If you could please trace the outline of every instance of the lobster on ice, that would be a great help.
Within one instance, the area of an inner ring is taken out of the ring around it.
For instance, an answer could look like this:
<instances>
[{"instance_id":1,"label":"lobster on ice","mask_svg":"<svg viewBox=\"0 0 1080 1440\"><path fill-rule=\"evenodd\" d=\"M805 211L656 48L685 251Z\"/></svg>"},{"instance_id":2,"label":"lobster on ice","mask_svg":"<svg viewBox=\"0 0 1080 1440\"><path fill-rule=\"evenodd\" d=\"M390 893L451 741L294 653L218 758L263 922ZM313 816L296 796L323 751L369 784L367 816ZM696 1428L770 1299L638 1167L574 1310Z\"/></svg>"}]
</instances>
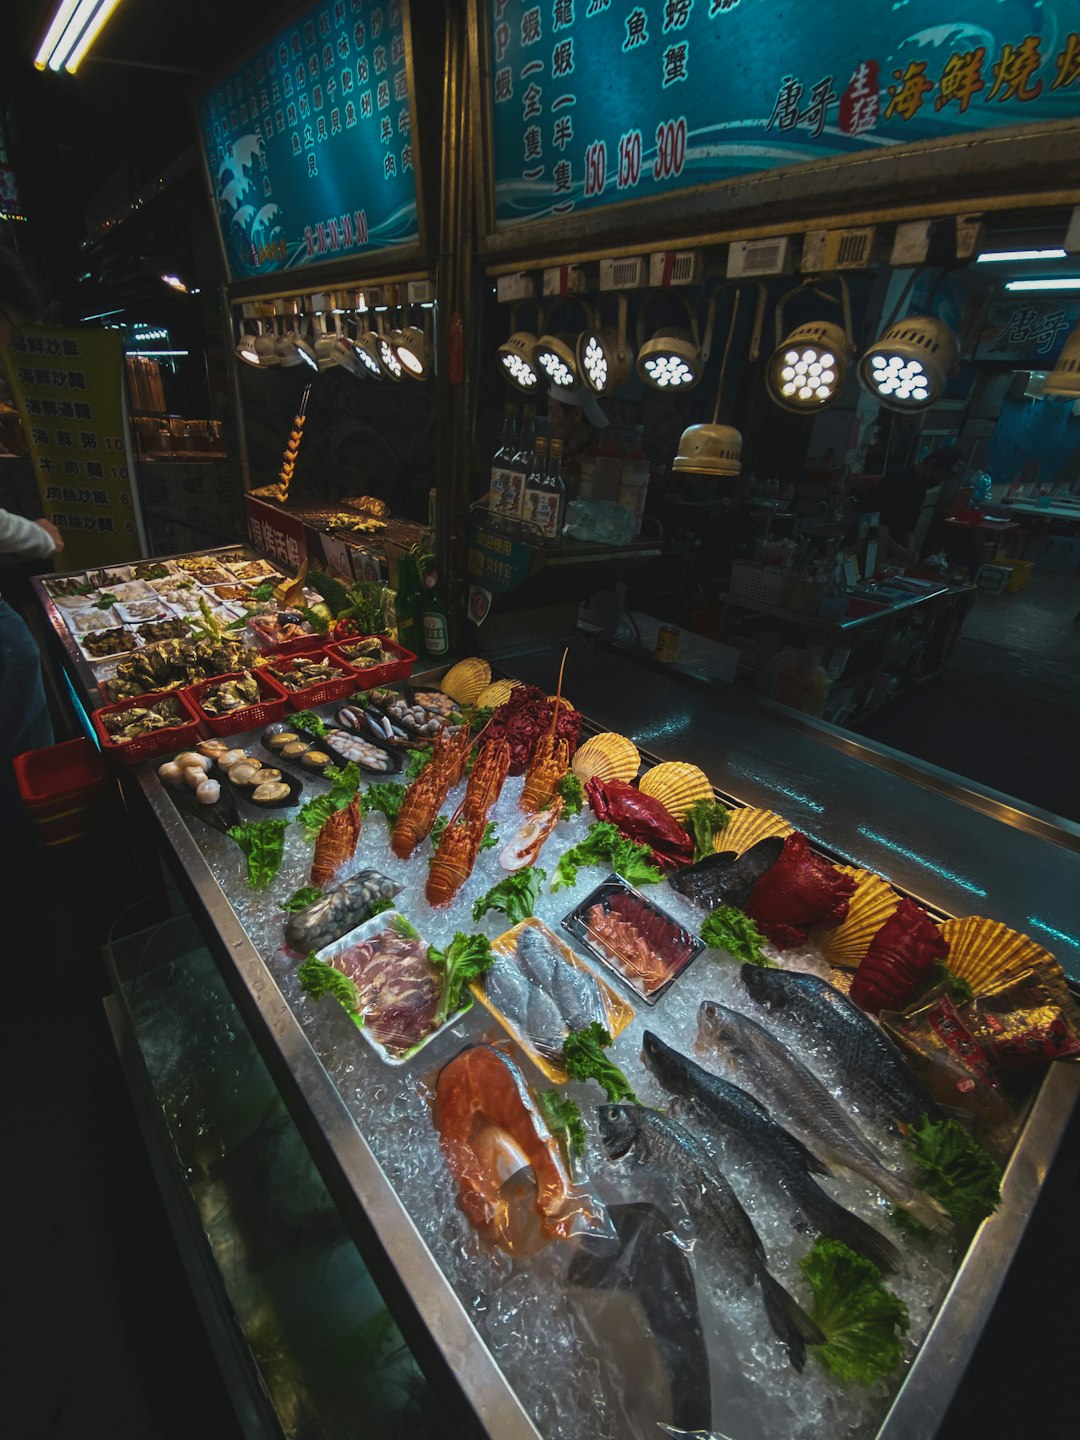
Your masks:
<instances>
[{"instance_id":1,"label":"lobster on ice","mask_svg":"<svg viewBox=\"0 0 1080 1440\"><path fill-rule=\"evenodd\" d=\"M316 837L310 875L310 883L321 890L329 885L342 866L354 856L361 828L361 817L359 797L355 796L348 805L333 812L323 824Z\"/></svg>"},{"instance_id":2,"label":"lobster on ice","mask_svg":"<svg viewBox=\"0 0 1080 1440\"><path fill-rule=\"evenodd\" d=\"M569 742L564 738L556 738L556 731L562 703L561 689L567 652L564 648L559 674L557 690L552 705L551 727L547 734L538 737L526 774L519 802L520 808L528 813L535 813L548 807L555 797L557 786L570 767Z\"/></svg>"},{"instance_id":3,"label":"lobster on ice","mask_svg":"<svg viewBox=\"0 0 1080 1440\"><path fill-rule=\"evenodd\" d=\"M399 859L408 860L417 846L429 834L449 791L459 783L464 774L471 742L467 726L453 732L443 731L435 738L431 760L406 790L391 836L391 849Z\"/></svg>"},{"instance_id":4,"label":"lobster on ice","mask_svg":"<svg viewBox=\"0 0 1080 1440\"><path fill-rule=\"evenodd\" d=\"M479 748L462 803L442 834L431 862L425 892L431 905L443 905L450 901L471 874L483 840L490 808L497 801L509 769L511 748L506 740L488 740Z\"/></svg>"}]
</instances>

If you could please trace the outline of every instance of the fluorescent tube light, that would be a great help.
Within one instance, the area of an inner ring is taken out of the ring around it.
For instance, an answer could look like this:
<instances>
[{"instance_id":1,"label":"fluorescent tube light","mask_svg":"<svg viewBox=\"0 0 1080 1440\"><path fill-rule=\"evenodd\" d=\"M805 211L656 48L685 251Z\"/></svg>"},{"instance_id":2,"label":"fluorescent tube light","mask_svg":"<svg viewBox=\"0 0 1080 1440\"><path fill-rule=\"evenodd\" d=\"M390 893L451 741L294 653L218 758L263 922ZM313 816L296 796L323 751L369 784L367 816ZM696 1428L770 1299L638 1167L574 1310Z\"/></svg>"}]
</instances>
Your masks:
<instances>
[{"instance_id":1,"label":"fluorescent tube light","mask_svg":"<svg viewBox=\"0 0 1080 1440\"><path fill-rule=\"evenodd\" d=\"M976 263L1023 262L1061 259L1066 258L1068 252L1063 249L1042 249L1038 250L1025 250L986 252L977 256Z\"/></svg>"},{"instance_id":2,"label":"fluorescent tube light","mask_svg":"<svg viewBox=\"0 0 1080 1440\"><path fill-rule=\"evenodd\" d=\"M50 69L57 72L62 68L74 73L120 0L62 0L51 22L34 61L37 70Z\"/></svg>"},{"instance_id":3,"label":"fluorescent tube light","mask_svg":"<svg viewBox=\"0 0 1080 1440\"><path fill-rule=\"evenodd\" d=\"M1047 291L1080 290L1080 276L1069 277L1023 280L1008 281L1004 287L1009 291Z\"/></svg>"}]
</instances>

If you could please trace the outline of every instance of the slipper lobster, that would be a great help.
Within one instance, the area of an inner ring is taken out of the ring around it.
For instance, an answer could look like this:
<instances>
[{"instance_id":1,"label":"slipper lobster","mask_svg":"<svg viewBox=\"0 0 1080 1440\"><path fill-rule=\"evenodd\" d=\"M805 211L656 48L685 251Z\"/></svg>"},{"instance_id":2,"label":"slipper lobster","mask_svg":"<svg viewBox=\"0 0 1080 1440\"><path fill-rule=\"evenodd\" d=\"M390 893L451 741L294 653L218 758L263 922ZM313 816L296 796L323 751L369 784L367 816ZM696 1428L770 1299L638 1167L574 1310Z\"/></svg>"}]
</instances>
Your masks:
<instances>
[{"instance_id":1,"label":"slipper lobster","mask_svg":"<svg viewBox=\"0 0 1080 1440\"><path fill-rule=\"evenodd\" d=\"M466 726L452 733L445 731L436 736L431 760L407 789L391 835L391 850L401 860L409 859L417 845L429 834L442 804L450 790L459 783L464 773L470 744L470 736Z\"/></svg>"}]
</instances>

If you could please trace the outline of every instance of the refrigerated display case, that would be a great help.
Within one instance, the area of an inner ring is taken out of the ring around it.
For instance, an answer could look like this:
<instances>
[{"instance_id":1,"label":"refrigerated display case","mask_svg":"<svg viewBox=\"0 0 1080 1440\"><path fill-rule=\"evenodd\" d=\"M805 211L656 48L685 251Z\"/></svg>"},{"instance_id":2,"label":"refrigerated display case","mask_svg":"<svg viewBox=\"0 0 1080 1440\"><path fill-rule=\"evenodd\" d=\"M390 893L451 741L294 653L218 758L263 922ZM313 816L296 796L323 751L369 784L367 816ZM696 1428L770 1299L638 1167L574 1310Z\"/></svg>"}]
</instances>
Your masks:
<instances>
[{"instance_id":1,"label":"refrigerated display case","mask_svg":"<svg viewBox=\"0 0 1080 1440\"><path fill-rule=\"evenodd\" d=\"M281 912L245 884L238 853L227 839L177 808L149 763L124 772L128 803L159 850L193 924L199 965L153 966L151 1011L117 965L118 1008L126 1043L151 1056L161 1008L192 1009L191 1023L210 1049L197 1063L208 1084L219 1073L236 1105L246 1108L247 1073L257 1069L269 1103L287 1110L310 1159L342 1225L452 1424L492 1440L641 1433L633 1416L621 1413L614 1380L589 1349L605 1322L591 1318L581 1329L561 1290L565 1254L557 1244L530 1260L483 1249L462 1217L431 1121L431 1094L441 1069L466 1045L503 1035L486 1009L474 1005L404 1065L388 1066L338 1006L307 996L281 943ZM1068 911L1080 866L1080 829L803 717L735 694L696 687L579 639L570 647L564 688L594 731L613 728L633 737L646 759L688 759L705 768L721 798L777 810L829 858L872 868L937 915L985 914L1047 941L1075 985L1080 958ZM1064 1061L1048 1068L1032 1091L1002 1183L1002 1203L955 1265L937 1266L925 1289L909 1291L917 1346L907 1352L902 1375L843 1415L859 1435L922 1440L940 1425L993 1307L1076 1105L1080 1070ZM712 1387L731 1382L745 1435L780 1425L825 1424L835 1416L817 1381L781 1370L787 1385L761 1399L738 1364ZM644 1025L664 1036L709 974L700 959L653 1008L626 992L637 1013L620 1051L625 1066ZM503 673L549 689L560 657L548 649L504 656ZM316 1303L298 1275L283 1310ZM466 889L444 926L469 928ZM378 816L371 815L367 844L385 849ZM407 1360L397 1357L417 1395L426 1395ZM281 1318L282 1343L290 1355L292 1318ZM240 1076L229 1060L239 1044L247 1057ZM233 1333L251 1324L231 1303ZM550 909L554 929L575 895ZM275 1410L285 1392L263 1380ZM296 1346L294 1379L304 1368L303 1346ZM236 745L259 744L254 734L235 736ZM291 1417L278 1411L275 1423L290 1432ZM339 1433L330 1407L325 1434ZM249 1339L241 1353L262 1353Z\"/></svg>"}]
</instances>

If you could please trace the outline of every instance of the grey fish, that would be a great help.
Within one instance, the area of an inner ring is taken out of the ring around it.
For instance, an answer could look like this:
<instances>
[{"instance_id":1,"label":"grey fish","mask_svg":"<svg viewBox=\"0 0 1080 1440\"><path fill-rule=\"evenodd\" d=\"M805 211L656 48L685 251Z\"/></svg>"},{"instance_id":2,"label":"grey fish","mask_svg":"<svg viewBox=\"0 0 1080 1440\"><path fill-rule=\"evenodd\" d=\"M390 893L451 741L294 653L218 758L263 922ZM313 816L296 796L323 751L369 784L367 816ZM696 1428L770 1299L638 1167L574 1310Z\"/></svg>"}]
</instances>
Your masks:
<instances>
[{"instance_id":1,"label":"grey fish","mask_svg":"<svg viewBox=\"0 0 1080 1440\"><path fill-rule=\"evenodd\" d=\"M519 934L516 947L516 955L521 968L526 977L535 984L550 989L553 971L555 963L561 963L561 959L546 938L535 926L526 925Z\"/></svg>"},{"instance_id":2,"label":"grey fish","mask_svg":"<svg viewBox=\"0 0 1080 1440\"><path fill-rule=\"evenodd\" d=\"M693 904L708 910L727 904L742 907L747 903L758 880L778 859L784 844L783 837L772 836L758 841L741 855L733 851L726 851L709 856L668 876L669 886Z\"/></svg>"},{"instance_id":3,"label":"grey fish","mask_svg":"<svg viewBox=\"0 0 1080 1440\"><path fill-rule=\"evenodd\" d=\"M595 1022L606 1026L606 1013L599 988L594 978L584 970L565 961L561 961L555 964L552 989L554 997L569 1031L576 1032Z\"/></svg>"},{"instance_id":4,"label":"grey fish","mask_svg":"<svg viewBox=\"0 0 1080 1440\"><path fill-rule=\"evenodd\" d=\"M941 1227L945 1216L940 1205L890 1169L853 1124L826 1086L767 1028L716 1001L703 1001L698 1010L699 1040L709 1046L733 1079L801 1138L825 1164L860 1175L930 1228Z\"/></svg>"},{"instance_id":5,"label":"grey fish","mask_svg":"<svg viewBox=\"0 0 1080 1440\"><path fill-rule=\"evenodd\" d=\"M598 1111L602 1141L609 1158L616 1160L633 1151L634 1159L664 1179L684 1203L700 1239L748 1285L756 1282L761 1290L770 1325L787 1349L792 1365L801 1372L805 1363L805 1343L823 1343L824 1336L813 1320L766 1268L764 1247L752 1223L728 1182L702 1144L681 1126L653 1109L625 1104L605 1104Z\"/></svg>"},{"instance_id":6,"label":"grey fish","mask_svg":"<svg viewBox=\"0 0 1080 1440\"><path fill-rule=\"evenodd\" d=\"M635 1296L644 1310L669 1384L673 1403L672 1424L675 1433L706 1434L712 1430L712 1415L708 1355L691 1265L683 1250L673 1241L671 1220L652 1204L638 1202L607 1207L622 1246L618 1254L601 1258L579 1252L571 1262L567 1277L570 1286L600 1290L626 1290ZM620 1358L617 1352L611 1357L616 1364Z\"/></svg>"},{"instance_id":7,"label":"grey fish","mask_svg":"<svg viewBox=\"0 0 1080 1440\"><path fill-rule=\"evenodd\" d=\"M754 999L782 1017L805 1036L827 1042L849 1084L894 1123L909 1124L920 1122L925 1114L938 1121L942 1113L877 1025L843 993L817 976L781 969L765 969L744 964L739 971L743 984Z\"/></svg>"},{"instance_id":8,"label":"grey fish","mask_svg":"<svg viewBox=\"0 0 1080 1440\"><path fill-rule=\"evenodd\" d=\"M527 1037L542 1055L553 1059L561 1055L563 1042L567 1027L559 1007L551 996L539 986L533 986L529 996L525 1022L525 1030Z\"/></svg>"},{"instance_id":9,"label":"grey fish","mask_svg":"<svg viewBox=\"0 0 1080 1440\"><path fill-rule=\"evenodd\" d=\"M382 900L392 900L404 887L374 869L362 869L328 890L319 898L303 909L289 915L285 928L285 940L288 947L296 952L305 953L320 949L342 936L369 917L376 903Z\"/></svg>"},{"instance_id":10,"label":"grey fish","mask_svg":"<svg viewBox=\"0 0 1080 1440\"><path fill-rule=\"evenodd\" d=\"M734 1136L738 1147L767 1186L781 1189L804 1219L818 1233L841 1242L874 1261L886 1273L896 1272L900 1256L895 1246L878 1231L835 1201L813 1180L811 1172L823 1173L824 1167L802 1143L776 1122L751 1094L705 1069L646 1029L643 1035L643 1055L647 1067L667 1091L690 1103L693 1116L726 1137Z\"/></svg>"},{"instance_id":11,"label":"grey fish","mask_svg":"<svg viewBox=\"0 0 1080 1440\"><path fill-rule=\"evenodd\" d=\"M529 983L512 958L497 954L494 965L484 974L483 981L485 994L508 1020L519 1026L524 1024L527 1012L531 990Z\"/></svg>"}]
</instances>

